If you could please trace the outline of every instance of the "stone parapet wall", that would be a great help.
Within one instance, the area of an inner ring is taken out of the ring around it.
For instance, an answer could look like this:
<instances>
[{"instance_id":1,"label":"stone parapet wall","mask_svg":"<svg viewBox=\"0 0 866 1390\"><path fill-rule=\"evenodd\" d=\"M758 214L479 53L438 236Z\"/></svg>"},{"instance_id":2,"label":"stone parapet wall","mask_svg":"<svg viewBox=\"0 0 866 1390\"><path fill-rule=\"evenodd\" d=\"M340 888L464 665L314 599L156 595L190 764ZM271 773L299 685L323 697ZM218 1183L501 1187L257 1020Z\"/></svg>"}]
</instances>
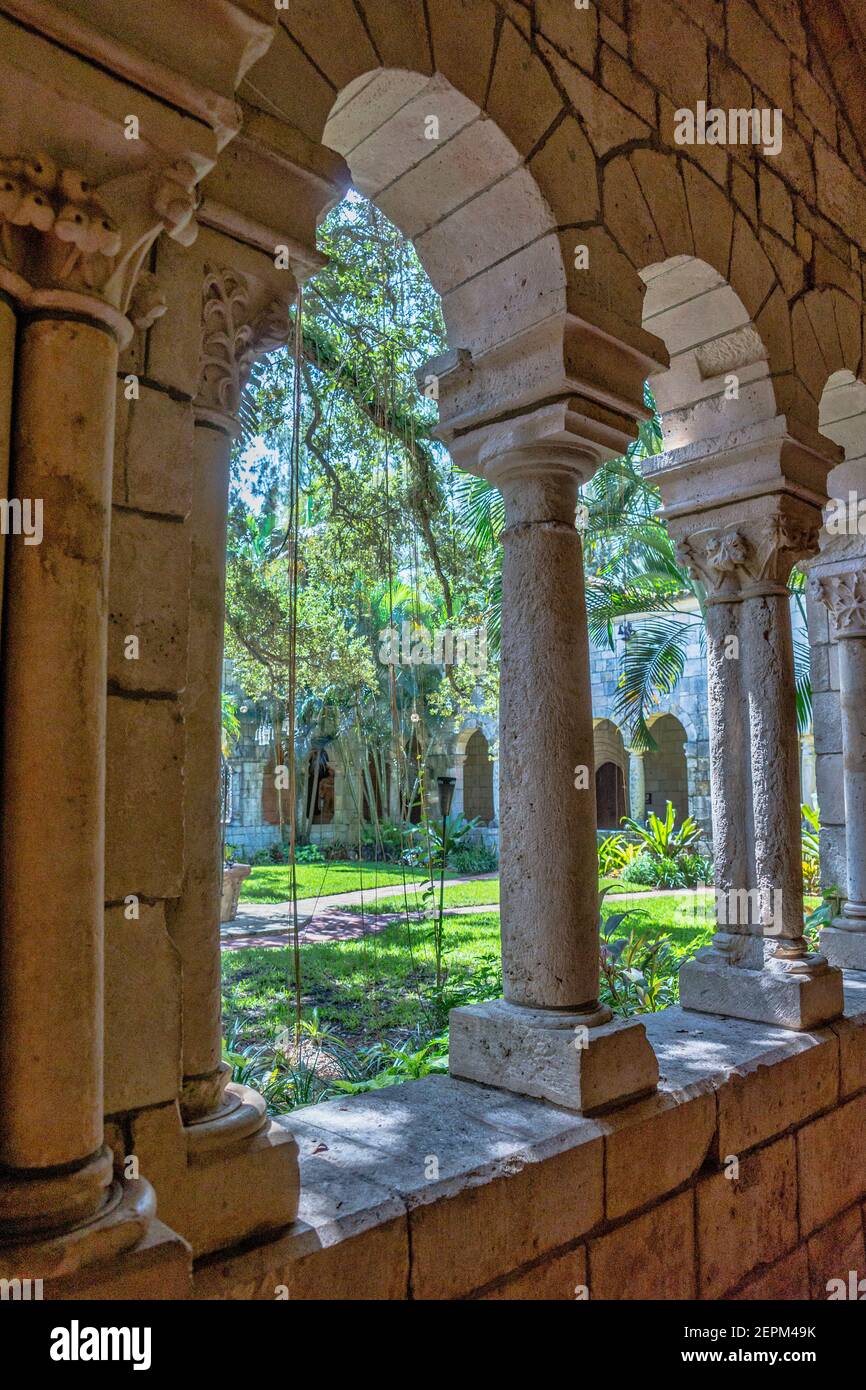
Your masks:
<instances>
[{"instance_id":1,"label":"stone parapet wall","mask_svg":"<svg viewBox=\"0 0 866 1390\"><path fill-rule=\"evenodd\" d=\"M800 1034L673 1008L644 1019L663 1074L658 1095L598 1118L583 1118L551 1106L442 1076L320 1105L284 1117L300 1146L302 1193L299 1223L280 1239L199 1263L194 1280L196 1298L317 1299L825 1299L829 1280L866 1277L866 980L848 976L846 1018L816 1033Z\"/></svg>"}]
</instances>

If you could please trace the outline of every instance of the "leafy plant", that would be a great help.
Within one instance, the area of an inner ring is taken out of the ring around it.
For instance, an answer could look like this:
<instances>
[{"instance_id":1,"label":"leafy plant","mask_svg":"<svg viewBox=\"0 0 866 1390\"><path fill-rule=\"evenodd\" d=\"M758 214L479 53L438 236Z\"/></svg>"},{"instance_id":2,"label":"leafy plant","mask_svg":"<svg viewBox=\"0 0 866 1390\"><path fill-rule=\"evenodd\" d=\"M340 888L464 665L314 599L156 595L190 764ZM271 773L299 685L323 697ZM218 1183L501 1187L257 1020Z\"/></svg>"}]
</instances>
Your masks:
<instances>
[{"instance_id":1,"label":"leafy plant","mask_svg":"<svg viewBox=\"0 0 866 1390\"><path fill-rule=\"evenodd\" d=\"M654 934L646 912L642 909L632 909L619 913L612 913L605 920L601 915L603 900L609 889L605 887L599 895L600 964L600 1001L606 1003L619 1017L628 1017L638 1012L657 1011L675 1002L678 994L678 974L679 960L668 936L663 933ZM627 923L627 934L623 934L623 925Z\"/></svg>"},{"instance_id":2,"label":"leafy plant","mask_svg":"<svg viewBox=\"0 0 866 1390\"><path fill-rule=\"evenodd\" d=\"M454 850L449 857L449 865L457 874L471 874L493 872L498 866L498 856L495 850L483 844L480 844Z\"/></svg>"},{"instance_id":3,"label":"leafy plant","mask_svg":"<svg viewBox=\"0 0 866 1390\"><path fill-rule=\"evenodd\" d=\"M598 846L599 871L603 877L619 877L633 861L639 852L639 847L628 841L625 836L619 833L614 833L605 837Z\"/></svg>"},{"instance_id":4,"label":"leafy plant","mask_svg":"<svg viewBox=\"0 0 866 1390\"><path fill-rule=\"evenodd\" d=\"M700 839L701 831L696 821L688 815L678 828L676 824L676 810L668 800L664 821L651 811L645 824L626 816L622 820L622 825L637 835L641 851L655 857L676 858L692 849Z\"/></svg>"},{"instance_id":5,"label":"leafy plant","mask_svg":"<svg viewBox=\"0 0 866 1390\"><path fill-rule=\"evenodd\" d=\"M820 891L820 824L819 811L804 802L801 807L802 820L801 829L801 852L804 887L806 894L812 894Z\"/></svg>"}]
</instances>

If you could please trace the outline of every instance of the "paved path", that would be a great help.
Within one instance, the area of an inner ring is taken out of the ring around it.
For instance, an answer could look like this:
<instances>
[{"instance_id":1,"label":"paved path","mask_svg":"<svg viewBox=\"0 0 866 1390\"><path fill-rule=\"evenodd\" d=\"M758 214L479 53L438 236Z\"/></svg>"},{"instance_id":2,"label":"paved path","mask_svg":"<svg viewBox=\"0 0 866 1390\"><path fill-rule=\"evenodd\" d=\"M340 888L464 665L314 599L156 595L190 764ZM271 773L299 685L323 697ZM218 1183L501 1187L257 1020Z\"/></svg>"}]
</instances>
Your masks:
<instances>
[{"instance_id":1,"label":"paved path","mask_svg":"<svg viewBox=\"0 0 866 1390\"><path fill-rule=\"evenodd\" d=\"M369 910L377 901L402 896L403 887L399 883L373 889L298 900L299 939L302 944L357 939L382 930L396 921L405 921L405 913L378 913ZM275 904L244 904L236 919L221 928L222 948L228 950L255 947L285 947L292 938L293 918L291 902ZM605 903L632 901L636 903L644 896L674 897L686 890L659 890L651 895L625 891L606 894ZM444 915L449 917L485 912L499 912L500 903L493 903L445 907ZM406 885L410 906L409 921L422 921L426 913L413 909L414 890L423 887L423 881ZM445 887L472 881L496 880L496 873L446 880ZM357 906L364 910L355 912L345 910Z\"/></svg>"}]
</instances>

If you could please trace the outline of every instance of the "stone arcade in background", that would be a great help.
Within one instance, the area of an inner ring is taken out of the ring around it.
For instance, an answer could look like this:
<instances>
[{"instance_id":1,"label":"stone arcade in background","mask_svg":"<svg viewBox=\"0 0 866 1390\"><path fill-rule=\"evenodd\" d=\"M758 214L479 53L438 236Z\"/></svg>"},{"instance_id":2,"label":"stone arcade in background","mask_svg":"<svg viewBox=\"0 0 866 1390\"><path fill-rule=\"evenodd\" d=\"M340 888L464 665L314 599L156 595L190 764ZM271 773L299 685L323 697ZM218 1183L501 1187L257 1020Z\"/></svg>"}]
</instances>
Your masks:
<instances>
[{"instance_id":1,"label":"stone arcade in background","mask_svg":"<svg viewBox=\"0 0 866 1390\"><path fill-rule=\"evenodd\" d=\"M865 482L863 280L866 263L866 22L854 2L601 0L582 11L554 0L330 0L155 0L132 8L100 0L0 0L0 495L44 500L43 541L5 537L0 878L0 1275L46 1279L46 1296L151 1298L536 1297L826 1297L827 1282L866 1262L866 959L863 954L862 545L821 534L821 506ZM285 341L297 286L317 271L316 225L352 181L412 239L442 302L451 350L438 364L442 432L456 462L501 486L506 502L500 755L504 999L453 1015L452 1074L270 1120L257 1093L230 1082L220 1060L218 775L227 468L241 394L255 358ZM771 902L764 919L721 923L711 949L683 971L683 1008L615 1023L599 1005L593 717L576 493L580 482L635 435L649 376L663 415L666 451L655 465L668 519L708 592L711 776L719 890ZM817 954L804 943L790 618L784 588L792 564L811 561L818 789L832 874L847 899ZM676 143L677 111L699 103L782 111L780 151ZM723 1171L729 1153L741 1157L737 1183Z\"/></svg>"}]
</instances>

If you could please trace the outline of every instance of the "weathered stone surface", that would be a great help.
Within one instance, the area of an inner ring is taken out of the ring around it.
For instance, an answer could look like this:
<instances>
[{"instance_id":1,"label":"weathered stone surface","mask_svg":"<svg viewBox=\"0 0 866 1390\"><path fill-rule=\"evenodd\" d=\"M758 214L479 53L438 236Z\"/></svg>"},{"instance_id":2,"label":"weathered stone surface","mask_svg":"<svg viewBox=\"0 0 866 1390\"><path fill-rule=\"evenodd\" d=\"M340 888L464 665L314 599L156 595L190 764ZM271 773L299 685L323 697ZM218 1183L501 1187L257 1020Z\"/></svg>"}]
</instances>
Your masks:
<instances>
[{"instance_id":1,"label":"weathered stone surface","mask_svg":"<svg viewBox=\"0 0 866 1390\"><path fill-rule=\"evenodd\" d=\"M501 1000L451 1011L450 1068L453 1075L537 1097L588 1114L627 1098L636 1098L656 1088L658 1067L641 1023L633 1021L610 1023L588 1029L584 1044L575 1032L581 1022L576 1014L571 1025L540 1011L514 1008Z\"/></svg>"},{"instance_id":2,"label":"weathered stone surface","mask_svg":"<svg viewBox=\"0 0 866 1390\"><path fill-rule=\"evenodd\" d=\"M191 536L189 526L175 519L150 517L115 506L113 516L109 600L108 682L130 693L180 694L186 684L189 610L187 602Z\"/></svg>"},{"instance_id":3,"label":"weathered stone surface","mask_svg":"<svg viewBox=\"0 0 866 1390\"><path fill-rule=\"evenodd\" d=\"M846 1099L858 1091L866 1088L866 1019L861 1014L859 1017L842 1019L833 1024L832 1028L839 1040L840 1056L840 1099Z\"/></svg>"},{"instance_id":4,"label":"weathered stone surface","mask_svg":"<svg viewBox=\"0 0 866 1390\"><path fill-rule=\"evenodd\" d=\"M750 970L693 958L684 965L680 974L680 998L684 1008L751 1019L799 1031L821 1027L841 1014L843 1005L841 972L831 969L814 976L796 976L778 973L767 967L761 970Z\"/></svg>"},{"instance_id":5,"label":"weathered stone surface","mask_svg":"<svg viewBox=\"0 0 866 1390\"><path fill-rule=\"evenodd\" d=\"M742 1284L738 1290L728 1296L733 1300L766 1302L807 1300L810 1296L808 1260L805 1246L800 1246L773 1265Z\"/></svg>"},{"instance_id":6,"label":"weathered stone surface","mask_svg":"<svg viewBox=\"0 0 866 1390\"><path fill-rule=\"evenodd\" d=\"M122 383L119 387L115 443L113 496L116 503L148 513L162 514L182 519L188 514L191 500L192 477L193 417L191 403L140 383L138 399L127 400Z\"/></svg>"},{"instance_id":7,"label":"weathered stone surface","mask_svg":"<svg viewBox=\"0 0 866 1390\"><path fill-rule=\"evenodd\" d=\"M866 184L856 177L834 151L819 137L815 143L815 161L818 203L825 215L862 248L866 248Z\"/></svg>"},{"instance_id":8,"label":"weathered stone surface","mask_svg":"<svg viewBox=\"0 0 866 1390\"><path fill-rule=\"evenodd\" d=\"M631 9L631 27L634 63L655 85L660 87L678 105L694 106L698 99L706 98L707 60L707 47L704 35L667 0L636 0Z\"/></svg>"},{"instance_id":9,"label":"weathered stone surface","mask_svg":"<svg viewBox=\"0 0 866 1390\"><path fill-rule=\"evenodd\" d=\"M786 1046L737 1068L724 1081L718 1088L718 1159L723 1163L727 1155L741 1153L783 1132L836 1103L839 1084L839 1058L834 1032L827 1030L821 1033L795 1037Z\"/></svg>"},{"instance_id":10,"label":"weathered stone surface","mask_svg":"<svg viewBox=\"0 0 866 1390\"><path fill-rule=\"evenodd\" d=\"M180 1079L181 1018L180 1011L180 963L165 928L164 906L136 902L106 910L105 951L105 1047L104 1104L107 1115L174 1100Z\"/></svg>"},{"instance_id":11,"label":"weathered stone surface","mask_svg":"<svg viewBox=\"0 0 866 1390\"><path fill-rule=\"evenodd\" d=\"M796 1135L800 1191L800 1221L803 1234L809 1235L864 1194L866 1165L866 1096L860 1096L828 1114L807 1124Z\"/></svg>"},{"instance_id":12,"label":"weathered stone surface","mask_svg":"<svg viewBox=\"0 0 866 1390\"><path fill-rule=\"evenodd\" d=\"M694 1299L696 1295L694 1236L694 1192L688 1191L656 1207L644 1215L628 1222L611 1232L589 1242L590 1295L592 1300L606 1299L631 1300Z\"/></svg>"},{"instance_id":13,"label":"weathered stone surface","mask_svg":"<svg viewBox=\"0 0 866 1390\"><path fill-rule=\"evenodd\" d=\"M832 1291L831 1280L841 1280L848 1294L850 1270L856 1271L857 1283L864 1277L866 1266L866 1248L864 1244L864 1230L861 1206L858 1202L812 1236L807 1242L811 1297L816 1300L826 1300Z\"/></svg>"},{"instance_id":14,"label":"weathered stone surface","mask_svg":"<svg viewBox=\"0 0 866 1390\"><path fill-rule=\"evenodd\" d=\"M144 1302L185 1300L192 1295L192 1256L189 1244L159 1220L154 1219L139 1243L110 1261L96 1264L73 1275L45 1282L44 1295L47 1299Z\"/></svg>"},{"instance_id":15,"label":"weathered stone surface","mask_svg":"<svg viewBox=\"0 0 866 1390\"><path fill-rule=\"evenodd\" d=\"M697 1188L697 1230L701 1298L720 1298L759 1264L772 1262L796 1244L798 1237L797 1214L797 1171L794 1139L790 1136L754 1153L738 1156L739 1171L736 1177L724 1172L699 1180Z\"/></svg>"},{"instance_id":16,"label":"weathered stone surface","mask_svg":"<svg viewBox=\"0 0 866 1390\"><path fill-rule=\"evenodd\" d=\"M664 1196L693 1178L705 1160L715 1132L716 1118L715 1098L710 1091L691 1095L678 1092L665 1092L630 1106L598 1122L605 1135L605 1212L607 1220L614 1221Z\"/></svg>"},{"instance_id":17,"label":"weathered stone surface","mask_svg":"<svg viewBox=\"0 0 866 1390\"><path fill-rule=\"evenodd\" d=\"M131 893L146 898L174 897L180 892L184 844L182 802L183 764L183 729L179 708L173 700L135 699L115 696L108 699L108 750L110 771L106 791L106 847L105 892L107 900L118 903Z\"/></svg>"},{"instance_id":18,"label":"weathered stone surface","mask_svg":"<svg viewBox=\"0 0 866 1390\"><path fill-rule=\"evenodd\" d=\"M583 1300L588 1296L586 1247L581 1246L576 1249L542 1262L480 1296L486 1301L568 1301Z\"/></svg>"},{"instance_id":19,"label":"weathered stone surface","mask_svg":"<svg viewBox=\"0 0 866 1390\"><path fill-rule=\"evenodd\" d=\"M594 68L597 46L599 18L596 6L591 5L579 11L574 11L569 7L564 7L556 0L538 0L536 7L536 21L538 30L568 58L591 74Z\"/></svg>"},{"instance_id":20,"label":"weathered stone surface","mask_svg":"<svg viewBox=\"0 0 866 1390\"><path fill-rule=\"evenodd\" d=\"M486 106L487 112L520 150L531 150L551 126L562 110L562 98L545 67L539 63L529 44L514 26L506 23L501 30Z\"/></svg>"}]
</instances>

